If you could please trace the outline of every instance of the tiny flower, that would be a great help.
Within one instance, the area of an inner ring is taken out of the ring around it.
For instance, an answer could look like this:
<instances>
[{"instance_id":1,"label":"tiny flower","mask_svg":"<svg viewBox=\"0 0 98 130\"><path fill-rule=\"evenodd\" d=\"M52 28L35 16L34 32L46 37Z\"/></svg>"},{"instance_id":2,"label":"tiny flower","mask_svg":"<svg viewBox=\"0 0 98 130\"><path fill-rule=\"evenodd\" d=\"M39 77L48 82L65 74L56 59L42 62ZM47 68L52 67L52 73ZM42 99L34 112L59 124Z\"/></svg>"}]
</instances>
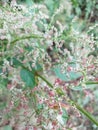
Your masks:
<instances>
[{"instance_id":1,"label":"tiny flower","mask_svg":"<svg viewBox=\"0 0 98 130\"><path fill-rule=\"evenodd\" d=\"M55 126L57 125L57 121L52 121L52 125Z\"/></svg>"},{"instance_id":2,"label":"tiny flower","mask_svg":"<svg viewBox=\"0 0 98 130\"><path fill-rule=\"evenodd\" d=\"M55 96L55 92L51 91L48 92L48 93L50 97L54 97Z\"/></svg>"},{"instance_id":3,"label":"tiny flower","mask_svg":"<svg viewBox=\"0 0 98 130\"><path fill-rule=\"evenodd\" d=\"M55 84L60 84L62 81L61 80L57 78L55 81Z\"/></svg>"},{"instance_id":4,"label":"tiny flower","mask_svg":"<svg viewBox=\"0 0 98 130\"><path fill-rule=\"evenodd\" d=\"M59 113L61 116L63 114L61 110Z\"/></svg>"},{"instance_id":5,"label":"tiny flower","mask_svg":"<svg viewBox=\"0 0 98 130\"><path fill-rule=\"evenodd\" d=\"M68 72L72 71L72 67L68 66L67 69Z\"/></svg>"}]
</instances>

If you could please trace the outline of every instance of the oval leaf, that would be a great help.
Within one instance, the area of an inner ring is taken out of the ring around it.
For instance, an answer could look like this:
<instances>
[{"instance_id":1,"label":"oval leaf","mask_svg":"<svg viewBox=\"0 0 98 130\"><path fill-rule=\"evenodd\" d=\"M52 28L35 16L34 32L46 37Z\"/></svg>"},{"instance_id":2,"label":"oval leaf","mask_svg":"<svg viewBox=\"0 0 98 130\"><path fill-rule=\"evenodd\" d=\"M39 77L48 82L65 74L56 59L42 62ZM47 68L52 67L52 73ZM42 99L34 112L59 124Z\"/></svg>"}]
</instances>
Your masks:
<instances>
[{"instance_id":1,"label":"oval leaf","mask_svg":"<svg viewBox=\"0 0 98 130\"><path fill-rule=\"evenodd\" d=\"M67 71L64 73L61 72L61 68L59 67L54 68L53 70L58 78L59 78L64 81L70 81L75 80L81 77L82 75L83 74L79 72L75 72L73 71L67 72Z\"/></svg>"},{"instance_id":2,"label":"oval leaf","mask_svg":"<svg viewBox=\"0 0 98 130\"><path fill-rule=\"evenodd\" d=\"M34 73L31 72L25 69L22 69L20 72L20 76L23 81L25 82L26 86L33 88L36 86L35 76Z\"/></svg>"},{"instance_id":3,"label":"oval leaf","mask_svg":"<svg viewBox=\"0 0 98 130\"><path fill-rule=\"evenodd\" d=\"M70 89L77 91L82 91L86 89L91 89L97 87L98 87L98 85L94 84L92 85L86 85L85 87L79 86L77 86Z\"/></svg>"}]
</instances>

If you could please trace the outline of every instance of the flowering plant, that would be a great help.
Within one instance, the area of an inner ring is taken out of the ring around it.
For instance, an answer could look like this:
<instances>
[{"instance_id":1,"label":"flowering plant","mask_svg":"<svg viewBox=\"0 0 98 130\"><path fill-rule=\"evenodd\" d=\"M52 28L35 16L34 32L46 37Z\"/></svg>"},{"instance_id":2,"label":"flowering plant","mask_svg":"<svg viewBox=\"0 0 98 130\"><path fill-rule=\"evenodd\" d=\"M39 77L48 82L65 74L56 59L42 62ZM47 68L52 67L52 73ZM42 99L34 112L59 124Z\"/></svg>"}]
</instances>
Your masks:
<instances>
[{"instance_id":1,"label":"flowering plant","mask_svg":"<svg viewBox=\"0 0 98 130\"><path fill-rule=\"evenodd\" d=\"M81 33L75 30L73 26L75 21L72 21L72 24L68 27L63 25L60 21L56 21L56 26L54 20L56 15L63 11L63 7L62 4L53 15L50 19L46 5L39 5L35 4L28 8L24 6L21 6L22 10L21 11L15 10L13 6L11 7L0 7L0 70L0 92L4 97L0 98L4 101L1 104L1 110L4 114L2 119L1 126L9 124L17 130L21 129L46 130L65 130L71 127L68 114L70 109L76 113L77 117L81 118L81 112L89 118L94 124L98 126L98 122L86 111L76 103L78 100L74 100L70 94L69 90L74 91L82 91L92 87L96 87L98 85L97 74L98 72L97 67L98 59L91 55L90 56L90 52L94 50L95 45L98 46L93 36L90 36L86 33Z\"/></svg>"}]
</instances>

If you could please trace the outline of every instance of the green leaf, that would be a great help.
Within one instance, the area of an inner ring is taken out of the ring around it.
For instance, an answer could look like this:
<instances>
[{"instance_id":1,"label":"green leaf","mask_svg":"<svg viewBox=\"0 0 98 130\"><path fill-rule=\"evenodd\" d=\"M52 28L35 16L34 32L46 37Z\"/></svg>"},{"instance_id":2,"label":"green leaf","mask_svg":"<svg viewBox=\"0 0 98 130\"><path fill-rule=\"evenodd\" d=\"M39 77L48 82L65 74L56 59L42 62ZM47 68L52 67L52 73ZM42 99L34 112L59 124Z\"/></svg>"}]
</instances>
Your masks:
<instances>
[{"instance_id":1,"label":"green leaf","mask_svg":"<svg viewBox=\"0 0 98 130\"><path fill-rule=\"evenodd\" d=\"M68 114L66 110L66 109L63 108L62 111L63 112L62 116L64 123L65 125L68 119Z\"/></svg>"},{"instance_id":2,"label":"green leaf","mask_svg":"<svg viewBox=\"0 0 98 130\"><path fill-rule=\"evenodd\" d=\"M32 6L33 5L33 1L31 0L26 0L26 4L29 6Z\"/></svg>"},{"instance_id":3,"label":"green leaf","mask_svg":"<svg viewBox=\"0 0 98 130\"><path fill-rule=\"evenodd\" d=\"M38 104L37 107L37 109L43 109L43 104Z\"/></svg>"},{"instance_id":4,"label":"green leaf","mask_svg":"<svg viewBox=\"0 0 98 130\"><path fill-rule=\"evenodd\" d=\"M0 102L0 110L4 110L7 104L5 103L7 102Z\"/></svg>"},{"instance_id":5,"label":"green leaf","mask_svg":"<svg viewBox=\"0 0 98 130\"><path fill-rule=\"evenodd\" d=\"M35 75L34 73L26 69L21 69L20 74L21 79L25 82L26 86L33 88L36 86Z\"/></svg>"},{"instance_id":6,"label":"green leaf","mask_svg":"<svg viewBox=\"0 0 98 130\"><path fill-rule=\"evenodd\" d=\"M12 127L8 125L6 126L4 126L4 130L12 130Z\"/></svg>"},{"instance_id":7,"label":"green leaf","mask_svg":"<svg viewBox=\"0 0 98 130\"><path fill-rule=\"evenodd\" d=\"M34 48L30 46L25 46L25 50L27 50L29 52L33 50L34 50Z\"/></svg>"},{"instance_id":8,"label":"green leaf","mask_svg":"<svg viewBox=\"0 0 98 130\"><path fill-rule=\"evenodd\" d=\"M4 78L0 76L0 89L3 88L5 88L6 87L8 83L8 79L6 78Z\"/></svg>"},{"instance_id":9,"label":"green leaf","mask_svg":"<svg viewBox=\"0 0 98 130\"><path fill-rule=\"evenodd\" d=\"M38 104L37 107L37 113L40 113L41 111L42 109L43 111L44 105L42 104Z\"/></svg>"},{"instance_id":10,"label":"green leaf","mask_svg":"<svg viewBox=\"0 0 98 130\"><path fill-rule=\"evenodd\" d=\"M98 87L98 85L96 84L92 84L90 85L91 84L84 86L86 87L78 86L77 86L70 89L77 91L82 91L86 89L90 89L93 88Z\"/></svg>"},{"instance_id":11,"label":"green leaf","mask_svg":"<svg viewBox=\"0 0 98 130\"><path fill-rule=\"evenodd\" d=\"M50 15L54 15L53 14L57 8L59 8L60 1L58 0L45 0L46 7L48 8Z\"/></svg>"},{"instance_id":12,"label":"green leaf","mask_svg":"<svg viewBox=\"0 0 98 130\"><path fill-rule=\"evenodd\" d=\"M16 67L22 66L22 63L14 57L12 60L13 61L13 65Z\"/></svg>"},{"instance_id":13,"label":"green leaf","mask_svg":"<svg viewBox=\"0 0 98 130\"><path fill-rule=\"evenodd\" d=\"M36 24L39 30L41 31L45 30L44 25L39 21L37 21Z\"/></svg>"},{"instance_id":14,"label":"green leaf","mask_svg":"<svg viewBox=\"0 0 98 130\"><path fill-rule=\"evenodd\" d=\"M0 68L0 76L2 73L2 68Z\"/></svg>"},{"instance_id":15,"label":"green leaf","mask_svg":"<svg viewBox=\"0 0 98 130\"><path fill-rule=\"evenodd\" d=\"M70 81L75 80L81 77L82 75L82 73L78 72L70 71L72 72L67 72L67 71L64 73L62 73L60 67L57 67L53 69L53 70L58 78L59 78L64 81Z\"/></svg>"}]
</instances>

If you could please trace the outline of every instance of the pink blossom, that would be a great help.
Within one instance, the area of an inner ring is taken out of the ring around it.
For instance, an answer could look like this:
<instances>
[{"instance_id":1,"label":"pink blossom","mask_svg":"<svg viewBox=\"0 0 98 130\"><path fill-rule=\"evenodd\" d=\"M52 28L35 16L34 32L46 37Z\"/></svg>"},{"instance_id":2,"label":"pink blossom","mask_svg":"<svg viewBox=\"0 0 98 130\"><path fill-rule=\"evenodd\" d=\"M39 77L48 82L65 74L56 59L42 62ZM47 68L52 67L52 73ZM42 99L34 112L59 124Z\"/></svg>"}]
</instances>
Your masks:
<instances>
[{"instance_id":1,"label":"pink blossom","mask_svg":"<svg viewBox=\"0 0 98 130\"><path fill-rule=\"evenodd\" d=\"M68 72L72 71L72 67L68 66L67 69Z\"/></svg>"},{"instance_id":2,"label":"pink blossom","mask_svg":"<svg viewBox=\"0 0 98 130\"><path fill-rule=\"evenodd\" d=\"M11 90L13 89L13 85L12 84L8 84L7 87L10 91Z\"/></svg>"},{"instance_id":3,"label":"pink blossom","mask_svg":"<svg viewBox=\"0 0 98 130\"><path fill-rule=\"evenodd\" d=\"M98 78L96 76L95 81L98 81Z\"/></svg>"},{"instance_id":4,"label":"pink blossom","mask_svg":"<svg viewBox=\"0 0 98 130\"><path fill-rule=\"evenodd\" d=\"M50 97L54 97L55 96L55 92L51 91L48 92L48 93Z\"/></svg>"}]
</instances>

